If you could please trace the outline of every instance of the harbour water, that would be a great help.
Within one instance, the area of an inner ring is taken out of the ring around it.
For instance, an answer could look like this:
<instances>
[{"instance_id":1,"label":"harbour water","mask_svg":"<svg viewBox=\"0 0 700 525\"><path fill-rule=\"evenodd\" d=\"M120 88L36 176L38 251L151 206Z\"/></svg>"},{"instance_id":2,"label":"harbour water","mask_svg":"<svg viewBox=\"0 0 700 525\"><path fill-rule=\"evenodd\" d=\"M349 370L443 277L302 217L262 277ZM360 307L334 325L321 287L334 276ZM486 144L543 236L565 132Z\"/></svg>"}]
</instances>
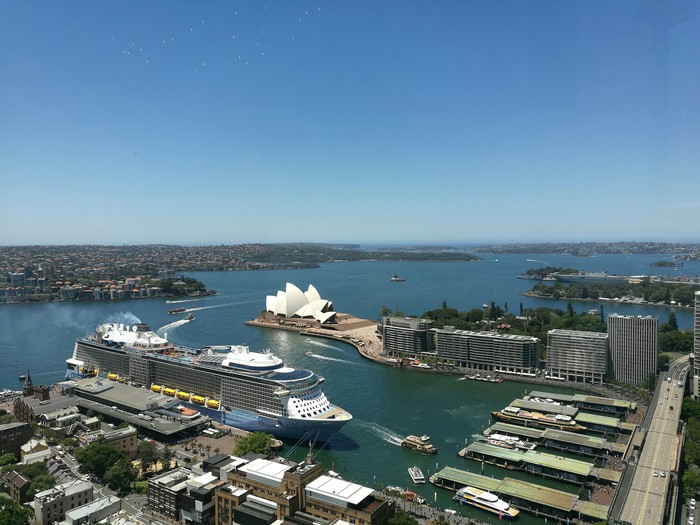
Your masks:
<instances>
[{"instance_id":1,"label":"harbour water","mask_svg":"<svg viewBox=\"0 0 700 525\"><path fill-rule=\"evenodd\" d=\"M406 486L440 508L454 507L462 514L495 524L499 518L452 503L452 493L429 485L412 487L407 468L418 464L427 476L447 465L497 477L519 477L576 493L577 487L528 477L459 458L456 453L472 436L491 424L489 412L503 407L532 387L526 384L511 382L492 384L387 367L362 359L353 348L342 343L318 340L309 343L300 334L245 326L244 321L256 317L264 307L265 296L284 288L286 281L303 288L312 283L324 298L333 301L335 310L375 320L383 306L415 316L446 303L461 311L493 302L517 312L519 305L566 308L566 303L528 298L519 295L534 283L515 278L529 268L551 265L624 274L644 274L655 273L700 275L700 263L687 263L681 268L650 268L648 264L664 256L605 256L582 258L558 255L500 255L469 263L336 263L309 270L195 273L189 274L221 293L214 297L182 299L170 302L160 299L91 303L53 303L0 306L0 388L19 389L18 376L29 371L34 382L49 384L63 379L66 358L70 356L76 338L92 332L98 323L115 320L130 323L142 320L177 343L197 347L209 344L249 344L252 350L269 348L292 366L312 369L326 378L323 389L330 400L353 413L354 418L328 448L314 448L321 461L347 479L371 486L377 484ZM435 456L423 456L400 447L400 439L407 434L428 434L439 451ZM605 304L605 313L657 315L663 323L671 310L643 306ZM283 453L300 460L308 451L308 443L288 444ZM692 328L692 311L678 308L676 314L680 328ZM195 321L183 322L182 315L169 315L168 310L181 305L195 316ZM596 303L573 302L577 312L600 306ZM539 519L521 514L520 523L543 523ZM406 278L405 282L389 282L394 273Z\"/></svg>"}]
</instances>

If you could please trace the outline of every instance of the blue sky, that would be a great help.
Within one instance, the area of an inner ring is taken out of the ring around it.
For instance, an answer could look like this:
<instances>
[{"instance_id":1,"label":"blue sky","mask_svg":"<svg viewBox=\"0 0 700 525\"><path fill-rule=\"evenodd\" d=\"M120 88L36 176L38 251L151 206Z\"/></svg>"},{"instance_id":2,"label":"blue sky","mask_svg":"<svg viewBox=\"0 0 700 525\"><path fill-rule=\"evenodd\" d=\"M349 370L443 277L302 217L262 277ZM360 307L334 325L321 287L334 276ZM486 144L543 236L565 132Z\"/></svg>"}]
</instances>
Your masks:
<instances>
[{"instance_id":1,"label":"blue sky","mask_svg":"<svg viewBox=\"0 0 700 525\"><path fill-rule=\"evenodd\" d=\"M147 243L200 244L271 242L445 243L619 240L699 241L700 208L700 4L695 2L593 1L356 1L308 2L44 1L4 0L0 10L0 244Z\"/></svg>"}]
</instances>

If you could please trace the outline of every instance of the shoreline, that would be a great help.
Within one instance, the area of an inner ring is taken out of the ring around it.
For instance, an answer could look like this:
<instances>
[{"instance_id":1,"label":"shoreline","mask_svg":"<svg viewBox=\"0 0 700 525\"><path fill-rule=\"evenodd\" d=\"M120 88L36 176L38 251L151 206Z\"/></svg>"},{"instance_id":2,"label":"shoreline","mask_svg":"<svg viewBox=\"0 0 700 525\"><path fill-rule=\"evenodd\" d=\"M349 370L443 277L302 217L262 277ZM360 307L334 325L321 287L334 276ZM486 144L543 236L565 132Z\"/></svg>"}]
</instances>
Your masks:
<instances>
[{"instance_id":1,"label":"shoreline","mask_svg":"<svg viewBox=\"0 0 700 525\"><path fill-rule=\"evenodd\" d=\"M277 318L271 315L265 316L263 311L260 317L246 321L244 325L264 328L296 332L303 336L319 337L346 343L354 347L362 357L383 365L410 371L443 375L466 376L475 372L469 369L456 369L452 366L440 365L433 365L428 369L417 368L409 366L398 366L384 357L382 340L378 332L378 322L355 317L350 314L337 314L338 324L333 328L320 328L316 322L306 322L300 318L291 320ZM530 377L494 371L493 376L511 382L534 385L563 387L588 392L605 397L619 397L635 401L644 406L648 405L643 399L631 396L616 385L611 384L595 385L552 380L541 377Z\"/></svg>"},{"instance_id":2,"label":"shoreline","mask_svg":"<svg viewBox=\"0 0 700 525\"><path fill-rule=\"evenodd\" d=\"M623 304L637 306L660 308L664 308L693 309L693 306L679 305L678 304L674 305L663 303L648 302L643 300L631 300L603 298L594 299L588 298L573 298L563 297L555 298L550 295L543 295L531 291L521 292L521 296L532 298L542 299L556 301L574 301L607 304Z\"/></svg>"}]
</instances>

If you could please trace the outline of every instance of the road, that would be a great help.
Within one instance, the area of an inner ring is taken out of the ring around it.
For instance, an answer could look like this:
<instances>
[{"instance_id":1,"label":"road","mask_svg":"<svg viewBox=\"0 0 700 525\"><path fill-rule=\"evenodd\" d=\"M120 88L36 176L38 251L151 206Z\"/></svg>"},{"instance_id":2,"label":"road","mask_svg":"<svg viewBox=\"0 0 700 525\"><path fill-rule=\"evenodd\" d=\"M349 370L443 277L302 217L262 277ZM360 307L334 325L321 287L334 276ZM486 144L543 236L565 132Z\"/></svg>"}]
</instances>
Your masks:
<instances>
[{"instance_id":1,"label":"road","mask_svg":"<svg viewBox=\"0 0 700 525\"><path fill-rule=\"evenodd\" d=\"M665 504L671 481L670 471L675 470L680 450L678 427L688 366L687 359L673 362L668 372L659 375L659 381L649 408L653 415L644 421L642 430L646 430L646 437L636 465L630 488L624 503L620 519L633 524L646 525L663 523ZM682 387L678 386L680 380Z\"/></svg>"}]
</instances>

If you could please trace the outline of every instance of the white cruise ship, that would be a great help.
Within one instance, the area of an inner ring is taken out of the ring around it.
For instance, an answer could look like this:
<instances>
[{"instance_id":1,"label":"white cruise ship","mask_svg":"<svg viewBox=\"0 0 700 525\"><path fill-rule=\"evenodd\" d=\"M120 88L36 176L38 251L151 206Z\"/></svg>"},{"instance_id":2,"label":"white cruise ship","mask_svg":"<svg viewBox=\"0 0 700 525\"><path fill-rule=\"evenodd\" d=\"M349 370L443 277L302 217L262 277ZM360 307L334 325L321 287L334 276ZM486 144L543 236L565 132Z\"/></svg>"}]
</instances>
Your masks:
<instances>
[{"instance_id":1,"label":"white cruise ship","mask_svg":"<svg viewBox=\"0 0 700 525\"><path fill-rule=\"evenodd\" d=\"M352 417L350 413L330 403L319 386L325 379L309 370L288 367L270 352L258 353L249 351L248 346L213 346L195 349L175 345L153 332L143 323L131 327L116 323L106 323L97 327L95 334L77 340L72 358L68 359L66 378L77 379L100 373L171 396L224 424L250 431L262 431L281 438L329 441Z\"/></svg>"}]
</instances>

